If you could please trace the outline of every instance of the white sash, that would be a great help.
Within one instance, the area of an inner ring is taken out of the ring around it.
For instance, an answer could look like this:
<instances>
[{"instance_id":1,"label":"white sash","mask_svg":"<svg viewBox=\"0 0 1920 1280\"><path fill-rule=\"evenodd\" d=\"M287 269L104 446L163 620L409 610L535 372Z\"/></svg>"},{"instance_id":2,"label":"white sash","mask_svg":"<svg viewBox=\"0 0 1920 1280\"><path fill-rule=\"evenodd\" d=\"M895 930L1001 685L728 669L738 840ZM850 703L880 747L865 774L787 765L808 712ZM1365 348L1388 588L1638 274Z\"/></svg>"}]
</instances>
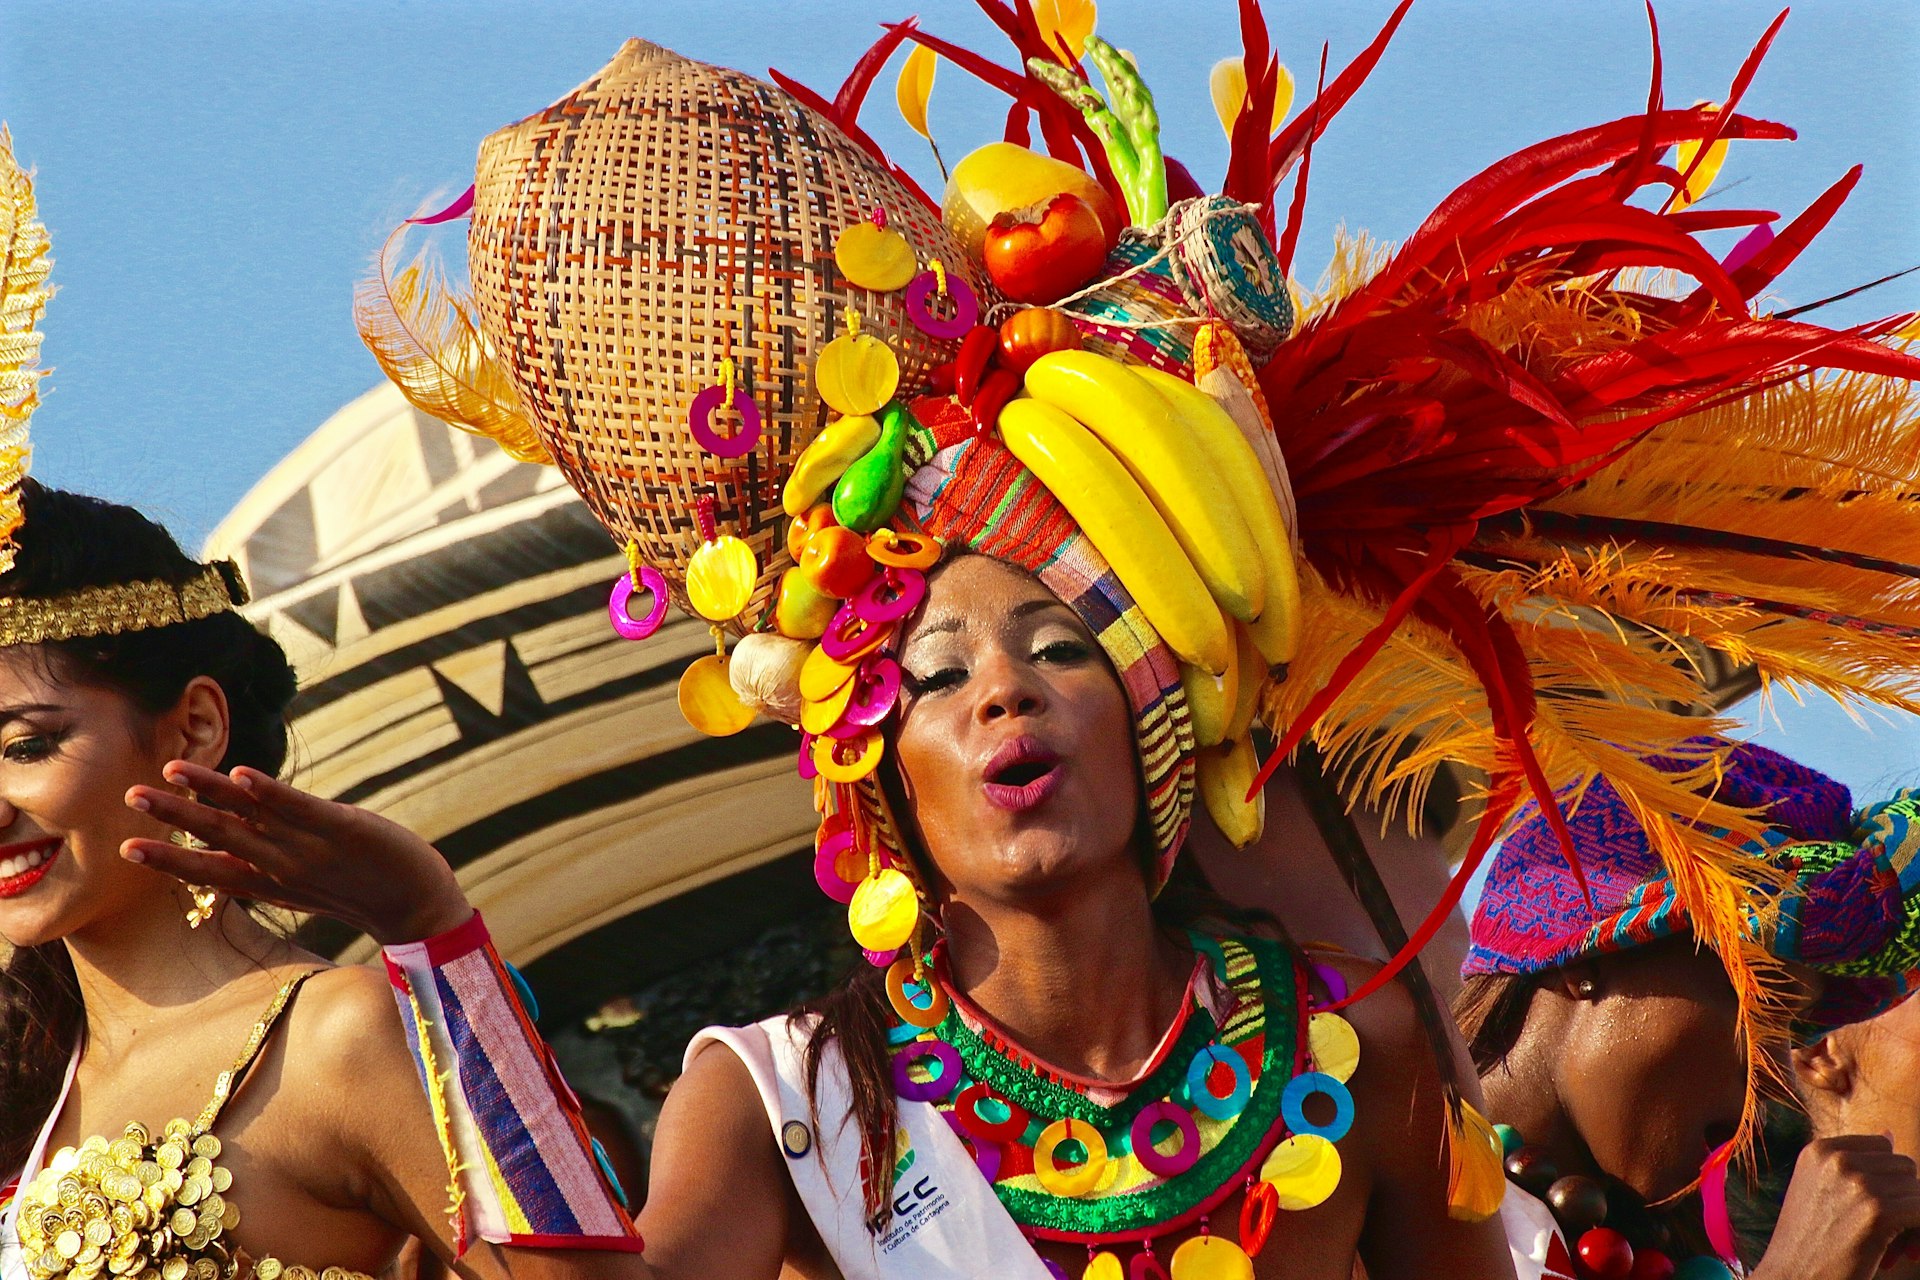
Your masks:
<instances>
[{"instance_id":1,"label":"white sash","mask_svg":"<svg viewBox=\"0 0 1920 1280\"><path fill-rule=\"evenodd\" d=\"M837 1046L830 1047L822 1061L818 1094L819 1132L814 1130L802 1054L811 1025L780 1016L743 1028L706 1028L689 1045L687 1060L708 1041L726 1045L749 1067L795 1186L821 1238L847 1280L1051 1280L1051 1274L1006 1211L940 1112L931 1103L898 1101L902 1153L897 1158L892 1222L883 1236L866 1230L858 1129L850 1122L851 1094ZM793 1155L795 1145L805 1145L805 1155Z\"/></svg>"},{"instance_id":2,"label":"white sash","mask_svg":"<svg viewBox=\"0 0 1920 1280\"><path fill-rule=\"evenodd\" d=\"M77 1045L70 1060L58 1098L47 1118L20 1174L15 1196L0 1219L0 1280L28 1280L28 1273L19 1247L16 1223L27 1185L38 1175L54 1130L72 1088L82 1052Z\"/></svg>"}]
</instances>

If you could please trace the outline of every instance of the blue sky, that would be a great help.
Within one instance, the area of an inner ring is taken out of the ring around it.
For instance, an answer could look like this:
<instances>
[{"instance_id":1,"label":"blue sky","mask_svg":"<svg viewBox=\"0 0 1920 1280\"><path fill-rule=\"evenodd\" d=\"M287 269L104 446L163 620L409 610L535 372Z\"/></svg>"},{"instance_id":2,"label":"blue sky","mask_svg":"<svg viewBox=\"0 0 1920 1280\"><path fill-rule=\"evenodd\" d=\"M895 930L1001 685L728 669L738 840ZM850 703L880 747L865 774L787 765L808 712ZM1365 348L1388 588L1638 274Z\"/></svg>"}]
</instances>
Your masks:
<instances>
[{"instance_id":1,"label":"blue sky","mask_svg":"<svg viewBox=\"0 0 1920 1280\"><path fill-rule=\"evenodd\" d=\"M583 3L272 0L8 0L0 10L0 113L38 177L62 290L47 318L48 398L35 422L36 470L45 480L138 504L197 542L252 483L328 415L379 379L350 326L350 292L389 228L430 196L463 190L483 135L550 102L603 64L627 35L642 35L698 58L759 71L771 64L829 92L886 19L913 9L821 0ZM1420 0L1376 74L1318 150L1298 268L1316 272L1336 224L1402 238L1451 186L1521 144L1634 111L1645 97L1648 40L1639 0ZM1737 146L1720 180L1741 203L1794 212L1857 160L1868 165L1863 184L1826 238L1779 287L1782 298L1804 301L1920 261L1920 143L1912 129L1920 71L1920 9L1903 0L1810 0L1797 5L1747 107L1800 128L1799 143ZM1226 146L1205 94L1207 68L1238 49L1232 0L1104 0L1099 30L1137 55L1160 104L1169 146L1206 183L1218 182ZM1669 0L1660 6L1670 100L1716 99L1778 6L1746 0ZM1857 785L1920 776L1920 732L1910 726L1863 735L1825 708L1785 709L1784 739L1817 764L1828 753ZM1336 67L1369 38L1392 7L1383 0L1268 0L1277 51L1305 82L1326 39ZM949 159L996 135L1001 106L947 66L934 89L932 123ZM965 0L921 0L922 23L1003 58L998 38ZM931 159L893 113L889 75L868 107L875 134L933 183ZM1829 312L1836 322L1920 306L1919 275Z\"/></svg>"}]
</instances>

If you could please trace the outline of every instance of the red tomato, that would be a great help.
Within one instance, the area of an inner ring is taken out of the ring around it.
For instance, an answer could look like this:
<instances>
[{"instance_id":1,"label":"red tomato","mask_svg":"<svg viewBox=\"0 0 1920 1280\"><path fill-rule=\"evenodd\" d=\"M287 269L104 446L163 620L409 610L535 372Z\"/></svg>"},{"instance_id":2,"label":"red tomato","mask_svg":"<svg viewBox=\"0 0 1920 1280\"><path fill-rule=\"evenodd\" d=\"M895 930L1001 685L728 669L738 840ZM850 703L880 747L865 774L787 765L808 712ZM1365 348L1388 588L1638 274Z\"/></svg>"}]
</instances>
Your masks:
<instances>
[{"instance_id":1,"label":"red tomato","mask_svg":"<svg viewBox=\"0 0 1920 1280\"><path fill-rule=\"evenodd\" d=\"M993 219L984 247L984 262L990 278L1006 297L1022 303L1049 304L1086 284L1102 271L1107 255L1106 233L1095 210L1079 196L1064 193L1053 197L1038 221L1025 221L1004 213Z\"/></svg>"},{"instance_id":2,"label":"red tomato","mask_svg":"<svg viewBox=\"0 0 1920 1280\"><path fill-rule=\"evenodd\" d=\"M799 567L803 576L822 594L843 600L857 595L874 573L874 566L866 550L866 538L836 524L816 530L807 540Z\"/></svg>"},{"instance_id":3,"label":"red tomato","mask_svg":"<svg viewBox=\"0 0 1920 1280\"><path fill-rule=\"evenodd\" d=\"M1082 344L1079 330L1070 318L1061 312L1043 308L1028 308L1017 312L1000 325L999 334L1001 366L1021 375L1041 356L1056 351L1080 349Z\"/></svg>"}]
</instances>

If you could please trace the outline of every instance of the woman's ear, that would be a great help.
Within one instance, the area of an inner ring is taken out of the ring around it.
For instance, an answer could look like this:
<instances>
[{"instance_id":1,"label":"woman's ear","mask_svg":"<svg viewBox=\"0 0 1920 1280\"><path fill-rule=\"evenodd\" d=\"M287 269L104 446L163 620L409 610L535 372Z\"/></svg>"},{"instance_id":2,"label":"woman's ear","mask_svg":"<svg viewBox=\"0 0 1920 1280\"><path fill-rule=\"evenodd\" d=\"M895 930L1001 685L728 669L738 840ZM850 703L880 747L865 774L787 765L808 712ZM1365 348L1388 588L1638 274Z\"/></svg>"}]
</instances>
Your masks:
<instances>
[{"instance_id":1,"label":"woman's ear","mask_svg":"<svg viewBox=\"0 0 1920 1280\"><path fill-rule=\"evenodd\" d=\"M172 748L174 757L212 769L217 769L227 752L231 726L229 705L220 683L206 676L197 676L187 684L172 712L162 721L171 734L167 745Z\"/></svg>"},{"instance_id":2,"label":"woman's ear","mask_svg":"<svg viewBox=\"0 0 1920 1280\"><path fill-rule=\"evenodd\" d=\"M1579 1002L1592 1002L1598 1000L1605 989L1600 965L1593 958L1584 958L1565 965L1554 972L1551 988L1567 999Z\"/></svg>"},{"instance_id":3,"label":"woman's ear","mask_svg":"<svg viewBox=\"0 0 1920 1280\"><path fill-rule=\"evenodd\" d=\"M1805 1088L1843 1099L1851 1094L1855 1079L1855 1065L1850 1048L1837 1033L1830 1033L1808 1045L1794 1048L1790 1053L1796 1080Z\"/></svg>"}]
</instances>

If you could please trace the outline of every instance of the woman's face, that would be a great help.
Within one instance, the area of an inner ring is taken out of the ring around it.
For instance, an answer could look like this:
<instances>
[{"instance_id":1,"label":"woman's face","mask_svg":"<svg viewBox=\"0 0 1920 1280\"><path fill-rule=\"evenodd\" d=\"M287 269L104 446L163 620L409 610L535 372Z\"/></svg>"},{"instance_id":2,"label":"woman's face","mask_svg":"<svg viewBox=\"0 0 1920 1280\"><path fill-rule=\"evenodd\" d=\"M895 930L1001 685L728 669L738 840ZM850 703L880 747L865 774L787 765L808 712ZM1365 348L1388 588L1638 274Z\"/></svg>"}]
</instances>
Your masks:
<instances>
[{"instance_id":1,"label":"woman's face","mask_svg":"<svg viewBox=\"0 0 1920 1280\"><path fill-rule=\"evenodd\" d=\"M1568 1114L1599 1167L1651 1202L1675 1194L1697 1177L1708 1150L1732 1136L1743 1111L1746 1082L1745 1056L1737 1032L1737 1006L1734 991L1716 954L1695 948L1691 937L1681 937L1607 956L1595 963L1595 994L1578 1001L1559 1066L1558 1089Z\"/></svg>"},{"instance_id":2,"label":"woman's face","mask_svg":"<svg viewBox=\"0 0 1920 1280\"><path fill-rule=\"evenodd\" d=\"M925 604L900 648L903 690L894 755L923 845L956 897L1030 901L1035 895L1068 891L1091 875L1111 875L1119 862L1141 874L1134 844L1141 802L1132 715L1123 690L1096 640L1076 614L1029 575L987 556L962 556L934 574Z\"/></svg>"},{"instance_id":3,"label":"woman's face","mask_svg":"<svg viewBox=\"0 0 1920 1280\"><path fill-rule=\"evenodd\" d=\"M161 766L187 749L186 734L174 732L176 713L148 718L117 692L58 678L42 654L25 648L0 649L0 936L15 946L34 946L77 935L98 922L119 917L135 906L162 900L171 906L176 897L171 879L119 857L121 842L131 837L166 838L167 828L122 803L127 789L135 784L162 785Z\"/></svg>"}]
</instances>

